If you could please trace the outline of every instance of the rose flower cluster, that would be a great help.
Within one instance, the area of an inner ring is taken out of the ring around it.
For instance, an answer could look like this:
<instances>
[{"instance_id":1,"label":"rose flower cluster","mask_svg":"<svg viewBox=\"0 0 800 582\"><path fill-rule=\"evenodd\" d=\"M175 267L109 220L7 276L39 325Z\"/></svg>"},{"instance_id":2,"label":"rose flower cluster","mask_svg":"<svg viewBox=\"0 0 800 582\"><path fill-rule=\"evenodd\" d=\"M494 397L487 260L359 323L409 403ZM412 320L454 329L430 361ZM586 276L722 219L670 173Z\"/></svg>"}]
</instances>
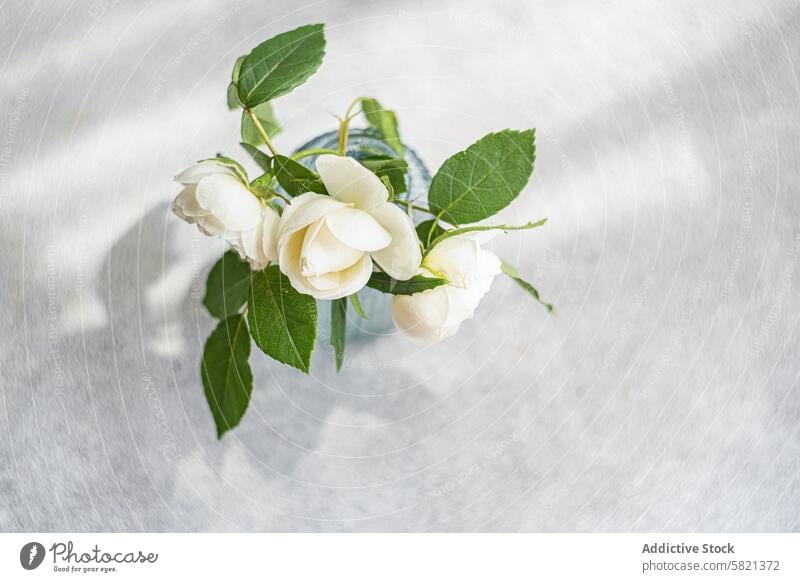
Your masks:
<instances>
[{"instance_id":1,"label":"rose flower cluster","mask_svg":"<svg viewBox=\"0 0 800 582\"><path fill-rule=\"evenodd\" d=\"M489 237L486 232L468 233L448 238L434 246L422 260L421 244L409 213L388 201L389 191L378 177L352 158L327 154L317 158L316 169L330 196L308 192L291 199L281 215L269 204L255 196L230 167L213 160L202 161L180 173L175 179L184 186L173 202L173 211L179 218L197 226L202 233L224 239L255 270L261 270L271 263L277 264L296 290L317 299L332 300L354 295L365 286L377 267L397 281L405 281L416 275L447 278L449 283L409 295L395 295L392 304L393 320L398 328L413 338L435 342L453 335L464 320L472 316L481 299L489 290L494 276L501 272L501 261L491 252L482 248L480 243Z\"/></svg>"},{"instance_id":2,"label":"rose flower cluster","mask_svg":"<svg viewBox=\"0 0 800 582\"><path fill-rule=\"evenodd\" d=\"M392 318L397 328L414 339L432 343L451 337L471 317L498 274L504 273L551 311L532 284L522 279L515 268L481 246L496 233L541 227L545 220L516 225L485 223L517 198L528 183L535 162L535 131L509 129L489 134L446 160L431 179L426 195L410 199L406 149L400 137L396 114L370 97L357 97L340 119L335 147L309 147L284 156L272 141L281 129L272 111L272 102L306 81L321 65L325 51L324 25L306 25L266 40L234 63L227 94L229 108L241 112L241 145L262 172L251 181L244 167L225 155L201 161L175 176L182 187L172 206L174 214L207 235L225 240L231 247L210 271L203 304L219 322L205 343L201 367L202 381L219 437L239 423L248 405L254 384L249 361L251 342L272 359L309 373L318 333L318 301L330 302L330 340L338 371L344 358L348 307L366 318L358 293L366 286L392 296ZM348 148L351 121L362 114L368 125L365 131L376 146Z\"/></svg>"}]
</instances>

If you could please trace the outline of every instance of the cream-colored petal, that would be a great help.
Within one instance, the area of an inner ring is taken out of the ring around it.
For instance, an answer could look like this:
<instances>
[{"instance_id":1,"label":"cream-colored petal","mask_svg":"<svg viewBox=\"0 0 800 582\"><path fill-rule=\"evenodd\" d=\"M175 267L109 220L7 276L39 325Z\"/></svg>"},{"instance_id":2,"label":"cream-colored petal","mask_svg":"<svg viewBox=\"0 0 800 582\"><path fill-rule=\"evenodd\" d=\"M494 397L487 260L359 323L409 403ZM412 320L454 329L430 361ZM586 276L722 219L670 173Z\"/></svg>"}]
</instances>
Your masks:
<instances>
[{"instance_id":1,"label":"cream-colored petal","mask_svg":"<svg viewBox=\"0 0 800 582\"><path fill-rule=\"evenodd\" d=\"M246 259L250 266L252 271L260 271L265 269L269 265L269 261L256 261L248 258Z\"/></svg>"},{"instance_id":2,"label":"cream-colored petal","mask_svg":"<svg viewBox=\"0 0 800 582\"><path fill-rule=\"evenodd\" d=\"M242 231L240 236L241 242L241 250L244 255L244 258L251 262L251 266L266 266L267 258L263 250L263 220L254 228L246 231Z\"/></svg>"},{"instance_id":3,"label":"cream-colored petal","mask_svg":"<svg viewBox=\"0 0 800 582\"><path fill-rule=\"evenodd\" d=\"M312 295L314 291L309 285L307 279L300 272L300 256L303 243L303 239L306 233L307 229L301 229L283 239L278 245L278 262L280 270L285 274L294 288L299 292L305 294Z\"/></svg>"},{"instance_id":4,"label":"cream-colored petal","mask_svg":"<svg viewBox=\"0 0 800 582\"><path fill-rule=\"evenodd\" d=\"M245 250L244 233L241 233L238 240L231 240L230 243L232 249L236 251L241 259L247 262L253 271L260 271L267 267L269 263L266 258L260 251L254 254L250 254Z\"/></svg>"},{"instance_id":5,"label":"cream-colored petal","mask_svg":"<svg viewBox=\"0 0 800 582\"><path fill-rule=\"evenodd\" d=\"M236 177L235 172L230 168L222 165L210 160L206 160L195 164L191 166L175 176L174 180L186 185L191 184L196 184L205 177L216 174L230 175Z\"/></svg>"},{"instance_id":6,"label":"cream-colored petal","mask_svg":"<svg viewBox=\"0 0 800 582\"><path fill-rule=\"evenodd\" d=\"M388 200L388 191L386 187L376 175L352 158L327 154L317 157L316 168L328 192L333 198L342 202L354 204L357 209L368 210Z\"/></svg>"},{"instance_id":7,"label":"cream-colored petal","mask_svg":"<svg viewBox=\"0 0 800 582\"><path fill-rule=\"evenodd\" d=\"M424 266L434 272L440 274L449 280L451 284L460 287L468 287L474 279L478 265L481 250L477 242L471 238L457 236L446 239L435 246L429 251L424 260Z\"/></svg>"},{"instance_id":8,"label":"cream-colored petal","mask_svg":"<svg viewBox=\"0 0 800 582\"><path fill-rule=\"evenodd\" d=\"M398 329L415 339L429 343L434 343L451 336L457 332L460 324L450 325L445 325L449 309L449 298L445 290L439 287L414 295L398 295L393 298L392 305L392 314L393 320Z\"/></svg>"},{"instance_id":9,"label":"cream-colored petal","mask_svg":"<svg viewBox=\"0 0 800 582\"><path fill-rule=\"evenodd\" d=\"M290 203L283 210L282 214L280 215L283 222L288 221L292 214L300 207L309 202L315 200L322 195L312 192L308 192L292 198Z\"/></svg>"},{"instance_id":10,"label":"cream-colored petal","mask_svg":"<svg viewBox=\"0 0 800 582\"><path fill-rule=\"evenodd\" d=\"M475 281L487 280L491 281L495 276L501 273L502 269L501 270L502 261L492 252L484 249L480 249L475 274Z\"/></svg>"},{"instance_id":11,"label":"cream-colored petal","mask_svg":"<svg viewBox=\"0 0 800 582\"><path fill-rule=\"evenodd\" d=\"M216 174L202 178L197 186L196 196L198 204L216 218L228 229L234 231L244 231L255 227L261 221L261 203L244 185L231 175Z\"/></svg>"},{"instance_id":12,"label":"cream-colored petal","mask_svg":"<svg viewBox=\"0 0 800 582\"><path fill-rule=\"evenodd\" d=\"M386 247L392 242L392 235L384 228L369 214L362 210L347 207L328 214L325 218L328 227L332 234L343 243L352 248L367 252L377 251Z\"/></svg>"},{"instance_id":13,"label":"cream-colored petal","mask_svg":"<svg viewBox=\"0 0 800 582\"><path fill-rule=\"evenodd\" d=\"M449 301L445 286L440 286L423 292L408 296L396 296L399 297L409 297L414 299L408 302L414 306L414 308L420 319L424 319L427 324L434 327L441 327L447 322L449 310L450 310Z\"/></svg>"},{"instance_id":14,"label":"cream-colored petal","mask_svg":"<svg viewBox=\"0 0 800 582\"><path fill-rule=\"evenodd\" d=\"M311 193L307 193L293 199L281 217L278 240L290 235L316 221L330 213L348 206L327 196Z\"/></svg>"},{"instance_id":15,"label":"cream-colored petal","mask_svg":"<svg viewBox=\"0 0 800 582\"><path fill-rule=\"evenodd\" d=\"M450 285L442 287L448 298L448 306L447 317L442 325L446 327L448 326L459 325L464 321L472 316L480 301L484 294L477 289L473 288L461 288Z\"/></svg>"},{"instance_id":16,"label":"cream-colored petal","mask_svg":"<svg viewBox=\"0 0 800 582\"><path fill-rule=\"evenodd\" d=\"M197 203L196 196L196 185L186 185L176 197L172 206L173 213L180 218L190 223L196 222L196 217L200 216L204 216L209 213Z\"/></svg>"},{"instance_id":17,"label":"cream-colored petal","mask_svg":"<svg viewBox=\"0 0 800 582\"><path fill-rule=\"evenodd\" d=\"M308 226L301 251L300 273L304 276L309 278L337 272L352 266L364 255L363 251L349 247L332 234L327 224L328 217L324 217Z\"/></svg>"},{"instance_id":18,"label":"cream-colored petal","mask_svg":"<svg viewBox=\"0 0 800 582\"><path fill-rule=\"evenodd\" d=\"M196 219L198 228L204 235L219 237L228 240L235 238L233 235L239 236L238 232L233 233L228 229L217 219L211 215L200 217Z\"/></svg>"},{"instance_id":19,"label":"cream-colored petal","mask_svg":"<svg viewBox=\"0 0 800 582\"><path fill-rule=\"evenodd\" d=\"M391 243L383 249L373 252L372 256L381 268L394 278L398 280L406 280L417 274L422 259L420 245L413 222L408 214L392 203L386 203L373 208L369 214L391 235Z\"/></svg>"},{"instance_id":20,"label":"cream-colored petal","mask_svg":"<svg viewBox=\"0 0 800 582\"><path fill-rule=\"evenodd\" d=\"M318 299L332 300L351 295L364 288L372 273L372 261L368 255L364 254L360 260L350 267L341 271L326 274L319 277L308 277L308 284L315 290L309 294Z\"/></svg>"},{"instance_id":21,"label":"cream-colored petal","mask_svg":"<svg viewBox=\"0 0 800 582\"><path fill-rule=\"evenodd\" d=\"M278 259L277 244L277 235L280 216L271 206L267 205L264 209L262 241L262 251L269 262L273 262Z\"/></svg>"}]
</instances>

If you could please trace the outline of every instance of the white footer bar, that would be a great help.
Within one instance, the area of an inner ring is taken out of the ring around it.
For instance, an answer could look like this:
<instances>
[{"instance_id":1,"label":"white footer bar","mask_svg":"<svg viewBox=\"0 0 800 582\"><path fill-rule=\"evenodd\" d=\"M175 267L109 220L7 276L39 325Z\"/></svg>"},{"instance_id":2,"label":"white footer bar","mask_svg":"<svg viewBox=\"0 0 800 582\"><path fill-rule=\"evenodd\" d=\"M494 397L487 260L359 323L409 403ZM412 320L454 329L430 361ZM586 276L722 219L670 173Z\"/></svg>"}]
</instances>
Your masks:
<instances>
[{"instance_id":1,"label":"white footer bar","mask_svg":"<svg viewBox=\"0 0 800 582\"><path fill-rule=\"evenodd\" d=\"M204 580L217 578L228 582L258 580L390 581L431 580L485 581L582 580L764 580L769 581L800 580L800 534L73 534L0 534L0 580L132 580L189 579L192 575Z\"/></svg>"}]
</instances>

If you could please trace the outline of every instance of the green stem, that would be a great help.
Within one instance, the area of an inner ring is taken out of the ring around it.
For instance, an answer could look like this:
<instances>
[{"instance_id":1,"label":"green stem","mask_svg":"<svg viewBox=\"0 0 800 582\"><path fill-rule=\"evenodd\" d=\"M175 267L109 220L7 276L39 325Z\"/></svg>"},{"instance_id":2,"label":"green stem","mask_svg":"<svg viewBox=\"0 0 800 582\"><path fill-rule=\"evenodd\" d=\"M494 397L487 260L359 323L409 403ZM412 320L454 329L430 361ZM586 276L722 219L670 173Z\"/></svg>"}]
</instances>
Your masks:
<instances>
[{"instance_id":1,"label":"green stem","mask_svg":"<svg viewBox=\"0 0 800 582\"><path fill-rule=\"evenodd\" d=\"M436 270L431 268L428 266L424 266L424 268L436 277L438 278L447 280L448 278L442 273Z\"/></svg>"},{"instance_id":2,"label":"green stem","mask_svg":"<svg viewBox=\"0 0 800 582\"><path fill-rule=\"evenodd\" d=\"M312 148L310 149L302 150L295 153L290 156L292 160L296 161L305 157L317 155L330 154L338 154L337 150L325 148Z\"/></svg>"},{"instance_id":3,"label":"green stem","mask_svg":"<svg viewBox=\"0 0 800 582\"><path fill-rule=\"evenodd\" d=\"M291 204L291 200L287 199L286 197L277 192L274 192L274 196L279 198L283 200L286 204Z\"/></svg>"},{"instance_id":4,"label":"green stem","mask_svg":"<svg viewBox=\"0 0 800 582\"><path fill-rule=\"evenodd\" d=\"M432 235L439 223L439 219L438 216L434 218L434 223L429 230L426 241L425 246L426 249L429 248L432 240Z\"/></svg>"},{"instance_id":5,"label":"green stem","mask_svg":"<svg viewBox=\"0 0 800 582\"><path fill-rule=\"evenodd\" d=\"M344 118L340 120L338 140L338 155L344 156L347 148L349 123L352 119L361 112L352 113L353 108L359 104L364 100L368 98L362 96L357 98L351 103L346 111Z\"/></svg>"},{"instance_id":6,"label":"green stem","mask_svg":"<svg viewBox=\"0 0 800 582\"><path fill-rule=\"evenodd\" d=\"M362 96L357 98L351 103L346 112L345 117L348 121L352 119L358 115L361 111L354 113L351 116L352 109L363 101L369 98Z\"/></svg>"},{"instance_id":7,"label":"green stem","mask_svg":"<svg viewBox=\"0 0 800 582\"><path fill-rule=\"evenodd\" d=\"M393 202L400 204L403 204L410 208L426 213L430 214L435 216L435 213L429 209L421 206L416 205L408 201L394 199Z\"/></svg>"},{"instance_id":8,"label":"green stem","mask_svg":"<svg viewBox=\"0 0 800 582\"><path fill-rule=\"evenodd\" d=\"M346 151L348 138L348 133L349 119L345 118L340 121L338 139L338 147L337 154L340 156L344 156Z\"/></svg>"},{"instance_id":9,"label":"green stem","mask_svg":"<svg viewBox=\"0 0 800 582\"><path fill-rule=\"evenodd\" d=\"M254 124L254 125L264 141L266 145L273 155L273 156L277 156L278 152L272 143L254 111L248 108L249 109L245 109L249 115Z\"/></svg>"}]
</instances>

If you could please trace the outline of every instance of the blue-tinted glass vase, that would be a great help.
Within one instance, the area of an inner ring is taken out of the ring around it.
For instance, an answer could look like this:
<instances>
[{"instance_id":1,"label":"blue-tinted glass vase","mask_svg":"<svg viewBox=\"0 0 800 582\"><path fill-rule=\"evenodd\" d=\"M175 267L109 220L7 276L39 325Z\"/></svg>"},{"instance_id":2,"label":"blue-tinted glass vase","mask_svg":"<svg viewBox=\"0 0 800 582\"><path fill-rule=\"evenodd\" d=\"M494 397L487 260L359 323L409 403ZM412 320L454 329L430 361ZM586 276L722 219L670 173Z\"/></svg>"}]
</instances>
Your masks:
<instances>
[{"instance_id":1,"label":"blue-tinted glass vase","mask_svg":"<svg viewBox=\"0 0 800 582\"><path fill-rule=\"evenodd\" d=\"M391 296L369 288L365 288L358 294L367 319L360 318L353 309L352 304L348 305L348 338L357 341L389 332L393 327L391 315ZM406 192L394 195L397 199L413 201L426 199L431 177L427 167L413 150L404 144L404 158L408 165L408 171L406 177ZM377 154L396 156L396 152L373 133L367 130L350 130L346 155L358 159ZM336 150L338 146L338 132L332 131L313 138L295 151L323 148ZM330 302L319 301L319 337L324 340L329 336ZM314 169L317 156L309 156L298 160L306 167Z\"/></svg>"}]
</instances>

